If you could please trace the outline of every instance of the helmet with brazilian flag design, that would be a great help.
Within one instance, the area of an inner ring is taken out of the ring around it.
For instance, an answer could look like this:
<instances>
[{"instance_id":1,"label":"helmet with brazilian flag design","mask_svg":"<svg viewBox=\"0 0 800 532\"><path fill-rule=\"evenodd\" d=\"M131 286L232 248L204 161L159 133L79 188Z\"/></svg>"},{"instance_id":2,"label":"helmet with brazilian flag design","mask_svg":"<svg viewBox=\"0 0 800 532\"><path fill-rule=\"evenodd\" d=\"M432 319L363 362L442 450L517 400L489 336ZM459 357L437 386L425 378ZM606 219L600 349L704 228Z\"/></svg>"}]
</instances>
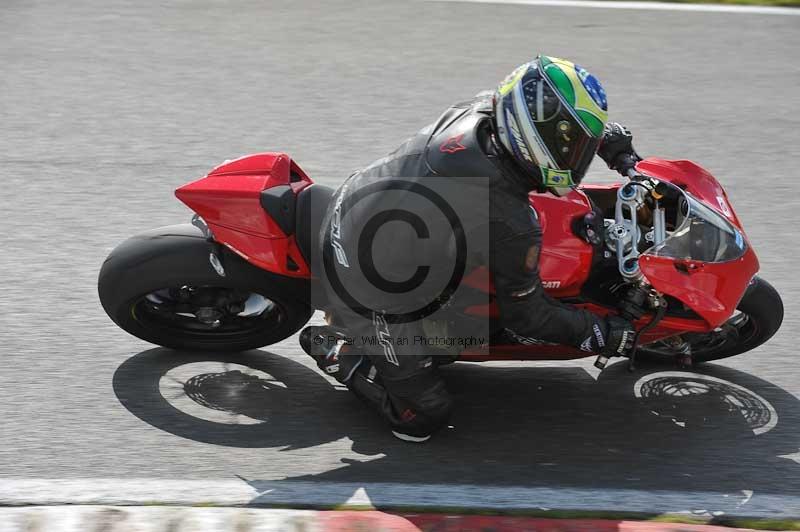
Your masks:
<instances>
[{"instance_id":1,"label":"helmet with brazilian flag design","mask_svg":"<svg viewBox=\"0 0 800 532\"><path fill-rule=\"evenodd\" d=\"M581 182L599 146L607 118L607 101L605 92L598 79L581 67L566 60L540 55L536 59L517 68L498 86L494 98L494 107L497 132L502 144L525 170L531 172L533 180L560 195Z\"/></svg>"}]
</instances>

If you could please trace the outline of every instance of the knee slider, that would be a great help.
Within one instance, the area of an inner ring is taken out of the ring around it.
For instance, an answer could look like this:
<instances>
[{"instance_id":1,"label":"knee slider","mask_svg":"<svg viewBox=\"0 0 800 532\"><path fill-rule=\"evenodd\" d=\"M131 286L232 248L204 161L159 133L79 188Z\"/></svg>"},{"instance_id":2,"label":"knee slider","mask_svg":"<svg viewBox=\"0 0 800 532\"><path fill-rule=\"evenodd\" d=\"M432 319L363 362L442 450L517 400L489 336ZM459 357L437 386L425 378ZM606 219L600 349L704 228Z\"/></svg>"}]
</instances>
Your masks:
<instances>
[{"instance_id":1,"label":"knee slider","mask_svg":"<svg viewBox=\"0 0 800 532\"><path fill-rule=\"evenodd\" d=\"M399 418L398 426L403 432L413 435L426 436L442 428L448 421L453 410L454 403L446 389L443 382L439 381L427 388L415 394L409 394L407 389L400 395L391 394L391 400Z\"/></svg>"}]
</instances>

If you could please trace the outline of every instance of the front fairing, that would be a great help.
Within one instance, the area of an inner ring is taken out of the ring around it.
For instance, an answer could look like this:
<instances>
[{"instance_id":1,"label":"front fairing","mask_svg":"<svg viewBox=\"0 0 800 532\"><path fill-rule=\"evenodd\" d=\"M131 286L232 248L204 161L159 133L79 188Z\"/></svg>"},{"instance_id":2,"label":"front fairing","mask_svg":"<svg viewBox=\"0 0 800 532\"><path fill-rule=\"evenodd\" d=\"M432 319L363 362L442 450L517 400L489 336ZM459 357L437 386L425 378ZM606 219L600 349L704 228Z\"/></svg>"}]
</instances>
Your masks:
<instances>
[{"instance_id":1,"label":"front fairing","mask_svg":"<svg viewBox=\"0 0 800 532\"><path fill-rule=\"evenodd\" d=\"M695 163L687 160L668 160L657 158L649 158L639 162L635 168L641 173L672 184L690 193L697 198L721 213L742 231L742 226L731 204L725 191L715 177L706 170Z\"/></svg>"},{"instance_id":2,"label":"front fairing","mask_svg":"<svg viewBox=\"0 0 800 532\"><path fill-rule=\"evenodd\" d=\"M658 159L648 159L637 164L637 171L679 188L686 193L685 217L679 220L667 240L643 253L639 261L642 273L654 288L683 302L713 327L720 325L731 316L752 278L759 269L758 260L722 187L712 175L697 165L688 161L669 161Z\"/></svg>"},{"instance_id":3,"label":"front fairing","mask_svg":"<svg viewBox=\"0 0 800 532\"><path fill-rule=\"evenodd\" d=\"M640 261L640 269L649 282L656 290L672 296L681 301L699 315L712 327L717 327L731 317L752 278L759 269L758 261L752 248L748 248L742 257L734 261L723 263L705 263L696 261L677 263L675 259L668 257L662 257L645 254Z\"/></svg>"}]
</instances>

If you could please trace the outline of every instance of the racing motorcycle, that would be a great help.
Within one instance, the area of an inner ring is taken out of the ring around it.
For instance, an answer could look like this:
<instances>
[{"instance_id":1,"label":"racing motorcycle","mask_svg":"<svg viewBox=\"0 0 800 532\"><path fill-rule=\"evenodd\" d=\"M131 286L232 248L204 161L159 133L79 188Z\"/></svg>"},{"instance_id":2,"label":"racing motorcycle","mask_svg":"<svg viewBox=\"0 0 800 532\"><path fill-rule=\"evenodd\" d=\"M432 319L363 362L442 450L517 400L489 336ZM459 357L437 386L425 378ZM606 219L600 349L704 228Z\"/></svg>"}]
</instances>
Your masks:
<instances>
[{"instance_id":1,"label":"racing motorcycle","mask_svg":"<svg viewBox=\"0 0 800 532\"><path fill-rule=\"evenodd\" d=\"M634 352L639 357L675 359L682 366L730 357L754 349L774 335L783 321L783 304L777 291L760 276L758 259L722 186L710 173L691 161L647 158L629 170L626 183L580 185L564 196L531 192L530 201L544 232L539 266L543 287L551 296L601 315L617 313L635 322L637 330ZM223 163L203 178L176 189L176 196L196 213L191 223L154 229L127 239L112 251L101 268L98 285L101 304L111 319L126 332L154 344L182 350L241 351L274 344L296 333L322 305L318 280L310 266L323 218L335 190L313 182L295 161L283 153L259 153ZM523 345L499 334L482 344L464 346L452 359L471 361L576 359L590 354L574 347L537 343ZM488 294L485 304L452 309L464 322L498 315L492 296L491 275L485 268L476 268L462 282ZM608 360L599 357L595 364L602 368Z\"/></svg>"}]
</instances>

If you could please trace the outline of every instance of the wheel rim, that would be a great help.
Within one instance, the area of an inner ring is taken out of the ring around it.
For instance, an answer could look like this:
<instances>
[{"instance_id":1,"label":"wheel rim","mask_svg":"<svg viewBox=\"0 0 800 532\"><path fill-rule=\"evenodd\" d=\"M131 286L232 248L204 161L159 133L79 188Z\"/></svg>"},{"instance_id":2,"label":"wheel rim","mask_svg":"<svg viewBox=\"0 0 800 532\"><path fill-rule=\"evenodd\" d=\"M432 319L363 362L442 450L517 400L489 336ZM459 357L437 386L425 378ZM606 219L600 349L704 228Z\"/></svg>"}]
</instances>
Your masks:
<instances>
[{"instance_id":1,"label":"wheel rim","mask_svg":"<svg viewBox=\"0 0 800 532\"><path fill-rule=\"evenodd\" d=\"M693 352L699 355L707 355L733 345L739 345L746 344L757 335L759 331L755 321L748 314L742 313L738 313L712 332L704 334L691 335L687 340L692 344Z\"/></svg>"},{"instance_id":2,"label":"wheel rim","mask_svg":"<svg viewBox=\"0 0 800 532\"><path fill-rule=\"evenodd\" d=\"M707 359L724 350L745 346L759 334L759 329L756 321L747 313L739 312L713 331L706 333L686 333L683 338L692 346L692 357L698 360ZM665 355L674 355L675 351L667 343L657 342L642 349Z\"/></svg>"},{"instance_id":3,"label":"wheel rim","mask_svg":"<svg viewBox=\"0 0 800 532\"><path fill-rule=\"evenodd\" d=\"M286 310L281 304L261 294L224 287L183 285L178 287L163 288L149 293L135 300L131 306L131 316L145 328L157 329L174 337L212 339L230 341L263 333L278 327L286 320Z\"/></svg>"}]
</instances>

